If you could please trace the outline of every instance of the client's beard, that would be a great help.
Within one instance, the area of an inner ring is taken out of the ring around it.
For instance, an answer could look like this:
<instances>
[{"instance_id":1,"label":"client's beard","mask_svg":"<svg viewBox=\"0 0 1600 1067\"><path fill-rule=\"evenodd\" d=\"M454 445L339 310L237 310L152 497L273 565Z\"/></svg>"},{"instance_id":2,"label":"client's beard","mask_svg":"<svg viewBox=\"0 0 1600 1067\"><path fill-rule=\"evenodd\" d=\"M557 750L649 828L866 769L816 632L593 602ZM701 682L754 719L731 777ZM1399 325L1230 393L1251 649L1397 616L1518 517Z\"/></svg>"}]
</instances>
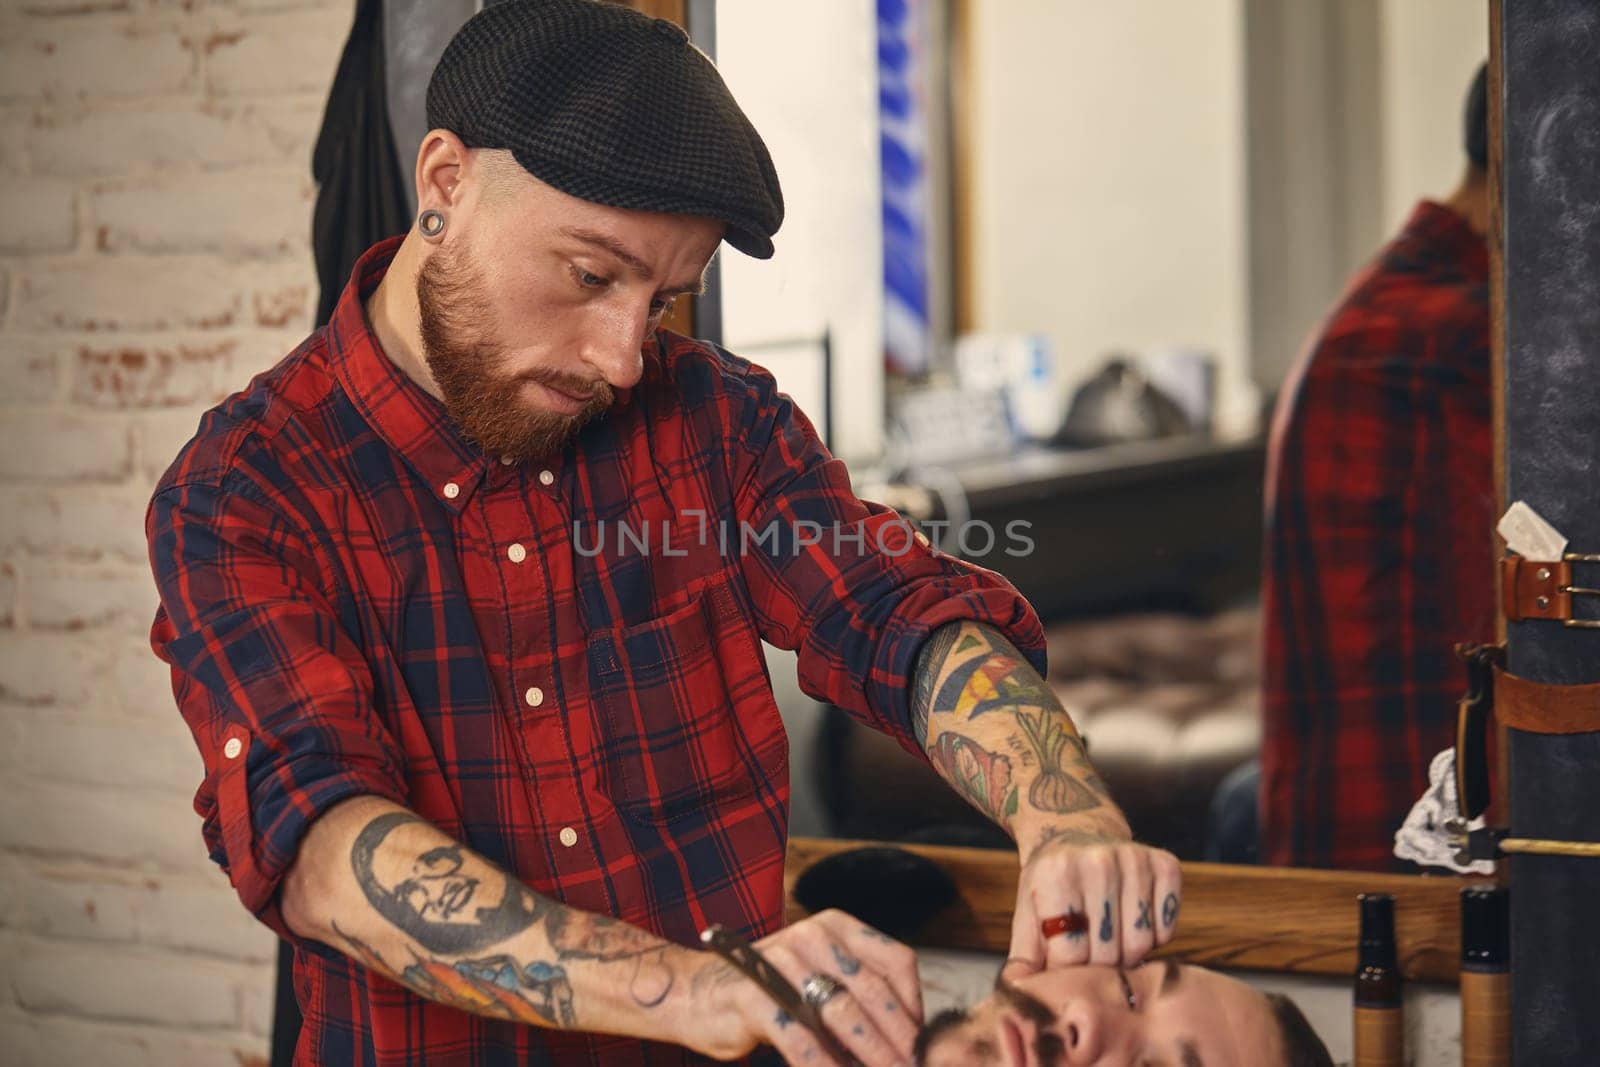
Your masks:
<instances>
[{"instance_id":1,"label":"client's beard","mask_svg":"<svg viewBox=\"0 0 1600 1067\"><path fill-rule=\"evenodd\" d=\"M614 400L610 386L538 368L511 377L497 371L505 362L503 349L477 338L494 316L475 271L457 262L453 254L440 248L427 259L418 275L416 286L424 357L441 393L447 413L466 437L488 454L517 462L556 454L584 424L608 409ZM520 395L529 380L578 396L592 393L592 400L574 416L532 407Z\"/></svg>"}]
</instances>

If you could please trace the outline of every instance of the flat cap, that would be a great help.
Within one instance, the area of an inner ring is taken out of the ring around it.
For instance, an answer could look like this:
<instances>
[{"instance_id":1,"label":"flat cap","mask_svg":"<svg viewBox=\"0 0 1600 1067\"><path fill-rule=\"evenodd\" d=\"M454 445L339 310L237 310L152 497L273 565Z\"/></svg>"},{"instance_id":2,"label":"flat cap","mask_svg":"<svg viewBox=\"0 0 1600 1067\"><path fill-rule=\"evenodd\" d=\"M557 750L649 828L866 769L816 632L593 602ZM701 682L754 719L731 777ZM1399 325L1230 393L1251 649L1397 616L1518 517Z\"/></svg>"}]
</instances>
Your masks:
<instances>
[{"instance_id":1,"label":"flat cap","mask_svg":"<svg viewBox=\"0 0 1600 1067\"><path fill-rule=\"evenodd\" d=\"M426 105L429 127L451 130L469 147L507 149L536 178L568 194L600 204L628 209L700 215L725 222L727 242L752 257L769 258L784 213L778 178L763 141L735 101L713 64L677 25L601 0L504 0L486 7L466 22L445 49L429 83Z\"/></svg>"}]
</instances>

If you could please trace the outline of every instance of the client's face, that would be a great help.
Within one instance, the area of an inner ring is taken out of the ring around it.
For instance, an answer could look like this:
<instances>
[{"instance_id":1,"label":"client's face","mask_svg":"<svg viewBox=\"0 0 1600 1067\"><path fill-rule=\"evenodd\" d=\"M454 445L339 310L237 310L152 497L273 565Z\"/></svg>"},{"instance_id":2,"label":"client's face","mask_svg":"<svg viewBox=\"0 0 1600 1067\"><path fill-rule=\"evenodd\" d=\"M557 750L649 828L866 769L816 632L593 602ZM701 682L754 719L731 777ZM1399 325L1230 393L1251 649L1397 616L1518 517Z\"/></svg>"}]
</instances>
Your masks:
<instances>
[{"instance_id":1,"label":"client's face","mask_svg":"<svg viewBox=\"0 0 1600 1067\"><path fill-rule=\"evenodd\" d=\"M935 1067L999 1064L1015 1067L1126 1065L1133 1067L1221 1067L1274 1064L1282 1059L1276 1021L1264 997L1243 983L1209 970L1170 961L1153 961L1130 970L1107 966L1077 966L1042 972L1011 983L998 983L995 993L966 1013L936 1016L919 1039L919 1064Z\"/></svg>"}]
</instances>

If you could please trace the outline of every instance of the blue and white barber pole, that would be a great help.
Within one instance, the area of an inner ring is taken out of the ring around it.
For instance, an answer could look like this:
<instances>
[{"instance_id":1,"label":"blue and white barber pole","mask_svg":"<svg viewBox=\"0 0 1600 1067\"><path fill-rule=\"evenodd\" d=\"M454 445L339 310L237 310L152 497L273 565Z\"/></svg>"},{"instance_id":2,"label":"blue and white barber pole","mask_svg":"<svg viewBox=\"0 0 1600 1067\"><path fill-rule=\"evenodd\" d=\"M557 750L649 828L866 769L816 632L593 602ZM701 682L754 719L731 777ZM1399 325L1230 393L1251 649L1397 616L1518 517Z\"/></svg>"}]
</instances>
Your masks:
<instances>
[{"instance_id":1,"label":"blue and white barber pole","mask_svg":"<svg viewBox=\"0 0 1600 1067\"><path fill-rule=\"evenodd\" d=\"M930 274L928 140L929 43L926 0L877 0L880 142L885 310L885 355L890 370L906 374L920 374L928 369L932 347L929 289Z\"/></svg>"}]
</instances>

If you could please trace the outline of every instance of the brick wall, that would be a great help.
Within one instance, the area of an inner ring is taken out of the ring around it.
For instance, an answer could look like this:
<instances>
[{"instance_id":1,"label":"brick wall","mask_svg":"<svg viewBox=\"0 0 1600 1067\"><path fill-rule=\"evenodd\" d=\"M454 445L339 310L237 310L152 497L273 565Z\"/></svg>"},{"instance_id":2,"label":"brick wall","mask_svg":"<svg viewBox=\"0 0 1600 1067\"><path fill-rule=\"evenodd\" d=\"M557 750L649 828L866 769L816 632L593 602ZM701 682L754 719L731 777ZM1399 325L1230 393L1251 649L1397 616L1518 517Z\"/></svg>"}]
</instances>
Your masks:
<instances>
[{"instance_id":1,"label":"brick wall","mask_svg":"<svg viewBox=\"0 0 1600 1067\"><path fill-rule=\"evenodd\" d=\"M155 480L193 430L201 411L283 356L309 327L316 289L308 248L311 143L352 12L352 0L0 0L0 504L0 1060L9 1065L263 1063L271 1014L273 938L247 915L205 855L191 801L201 766L146 637L155 602L142 533L144 507Z\"/></svg>"}]
</instances>

